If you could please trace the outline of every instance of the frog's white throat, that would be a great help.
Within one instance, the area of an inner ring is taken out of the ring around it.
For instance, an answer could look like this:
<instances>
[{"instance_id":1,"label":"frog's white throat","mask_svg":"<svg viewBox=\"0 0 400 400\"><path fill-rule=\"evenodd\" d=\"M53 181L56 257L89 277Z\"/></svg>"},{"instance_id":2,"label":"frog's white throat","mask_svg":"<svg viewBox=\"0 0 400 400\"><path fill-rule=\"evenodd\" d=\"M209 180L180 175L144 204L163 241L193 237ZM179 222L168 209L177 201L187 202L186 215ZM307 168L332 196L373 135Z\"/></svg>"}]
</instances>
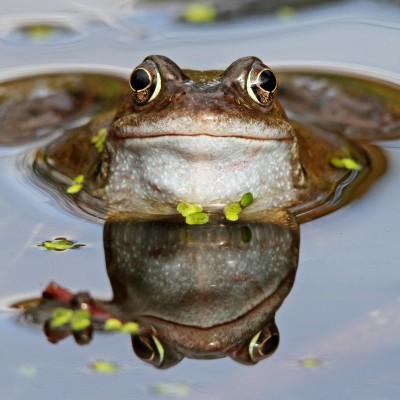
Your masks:
<instances>
[{"instance_id":1,"label":"frog's white throat","mask_svg":"<svg viewBox=\"0 0 400 400\"><path fill-rule=\"evenodd\" d=\"M298 191L304 184L304 178L298 155L298 146L295 138L282 140L258 140L235 137L218 137L206 135L188 136L165 135L146 138L131 138L113 141L110 151L109 177L105 189L106 198L112 199L114 207L120 211L139 211L164 214L174 212L177 204L183 201L200 204L204 206L223 205L239 200L244 193L251 192L255 199L254 207L263 209L290 205L298 196Z\"/></svg>"}]
</instances>

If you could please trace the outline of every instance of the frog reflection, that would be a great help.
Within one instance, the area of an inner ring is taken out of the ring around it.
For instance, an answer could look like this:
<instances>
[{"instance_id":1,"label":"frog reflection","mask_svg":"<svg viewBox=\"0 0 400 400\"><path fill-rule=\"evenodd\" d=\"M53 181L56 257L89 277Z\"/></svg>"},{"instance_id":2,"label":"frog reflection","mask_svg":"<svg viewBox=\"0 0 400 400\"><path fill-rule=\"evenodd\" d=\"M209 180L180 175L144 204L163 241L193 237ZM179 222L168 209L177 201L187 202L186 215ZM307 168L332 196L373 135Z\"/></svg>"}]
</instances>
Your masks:
<instances>
[{"instance_id":1,"label":"frog reflection","mask_svg":"<svg viewBox=\"0 0 400 400\"><path fill-rule=\"evenodd\" d=\"M138 356L151 362L160 367L168 366L184 356L192 358L214 358L229 355L241 362L255 362L275 349L278 342L278 333L274 321L274 314L291 288L296 271L298 252L298 232L294 223L285 226L281 224L212 224L199 227L193 227L170 222L137 223L128 221L106 222L104 233L104 239L107 269L114 292L113 302L124 315L134 320L155 327L155 335L145 337L133 336L133 346ZM160 345L165 351L160 352Z\"/></svg>"},{"instance_id":2,"label":"frog reflection","mask_svg":"<svg viewBox=\"0 0 400 400\"><path fill-rule=\"evenodd\" d=\"M211 359L229 356L240 363L253 364L271 355L279 344L279 333L274 321L275 314L289 292L294 281L298 258L299 234L295 220L281 211L275 223L233 223L217 221L198 227L191 227L172 219L154 222L137 222L130 220L107 221L104 228L104 244L107 269L114 295L111 301L98 306L93 314L111 316L123 321L136 321L141 328L137 335L132 335L133 349L139 358L159 368L171 367L185 357L199 359ZM30 320L46 322L45 331L52 343L67 334L61 334L59 329L50 329L48 322L52 309L68 296L60 293L53 306L45 299L36 307L27 310L26 315ZM87 304L97 302L81 294L69 299L71 307ZM91 339L91 333L87 331L80 335L75 333L75 338L80 344Z\"/></svg>"}]
</instances>

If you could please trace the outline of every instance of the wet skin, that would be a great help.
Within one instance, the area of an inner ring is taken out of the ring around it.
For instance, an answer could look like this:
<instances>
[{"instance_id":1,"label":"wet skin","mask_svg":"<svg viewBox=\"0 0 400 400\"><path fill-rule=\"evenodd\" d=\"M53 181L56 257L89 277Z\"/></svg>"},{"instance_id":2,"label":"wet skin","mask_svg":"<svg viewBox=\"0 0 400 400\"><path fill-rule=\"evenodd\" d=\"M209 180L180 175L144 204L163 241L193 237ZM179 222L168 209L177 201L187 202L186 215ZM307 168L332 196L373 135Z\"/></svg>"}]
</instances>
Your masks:
<instances>
[{"instance_id":1,"label":"wet skin","mask_svg":"<svg viewBox=\"0 0 400 400\"><path fill-rule=\"evenodd\" d=\"M130 80L131 91L117 111L104 114L93 121L90 126L57 140L45 150L45 162L53 169L71 178L82 173L87 177L85 189L94 198L100 199L108 214L117 212L130 213L138 217L175 214L178 202L200 203L207 211L221 210L226 204L239 200L244 193L251 192L255 200L247 212L254 220L258 211L279 208L289 209L301 218L312 218L317 214L327 212L324 206L341 183L349 176L350 172L332 167L329 162L333 157L350 156L365 168L371 162L366 152L342 136L322 129L311 129L288 119L276 96L278 88L273 72L256 57L245 57L234 62L224 71L184 71L165 56L149 56L132 73ZM109 129L104 149L100 157L90 144L90 136L100 128Z\"/></svg>"}]
</instances>

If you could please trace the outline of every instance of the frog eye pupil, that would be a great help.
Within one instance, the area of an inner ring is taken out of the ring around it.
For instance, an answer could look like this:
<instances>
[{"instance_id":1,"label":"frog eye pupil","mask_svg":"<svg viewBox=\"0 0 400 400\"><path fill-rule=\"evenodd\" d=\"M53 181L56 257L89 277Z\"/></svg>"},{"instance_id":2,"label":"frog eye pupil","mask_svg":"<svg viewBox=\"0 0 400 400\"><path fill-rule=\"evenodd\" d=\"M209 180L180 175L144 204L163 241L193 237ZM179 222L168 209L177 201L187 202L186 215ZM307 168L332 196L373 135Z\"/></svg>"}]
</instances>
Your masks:
<instances>
[{"instance_id":1,"label":"frog eye pupil","mask_svg":"<svg viewBox=\"0 0 400 400\"><path fill-rule=\"evenodd\" d=\"M271 92L276 88L277 84L276 78L272 72L271 70L265 69L259 74L257 84L260 88L266 91Z\"/></svg>"},{"instance_id":2,"label":"frog eye pupil","mask_svg":"<svg viewBox=\"0 0 400 400\"><path fill-rule=\"evenodd\" d=\"M160 91L161 87L161 77L159 72L156 66L150 63L149 68L142 66L138 67L134 69L129 79L129 84L132 91L133 99L136 104L141 105L147 104L157 97Z\"/></svg>"},{"instance_id":3,"label":"frog eye pupil","mask_svg":"<svg viewBox=\"0 0 400 400\"><path fill-rule=\"evenodd\" d=\"M277 88L277 81L272 71L268 68L259 69L257 68L252 68L248 75L246 84L247 92L253 101L260 105L269 107L273 104L272 101L275 95Z\"/></svg>"},{"instance_id":4,"label":"frog eye pupil","mask_svg":"<svg viewBox=\"0 0 400 400\"><path fill-rule=\"evenodd\" d=\"M138 91L146 89L151 83L151 81L149 73L145 70L141 68L139 68L131 75L130 82L131 87L134 91Z\"/></svg>"}]
</instances>

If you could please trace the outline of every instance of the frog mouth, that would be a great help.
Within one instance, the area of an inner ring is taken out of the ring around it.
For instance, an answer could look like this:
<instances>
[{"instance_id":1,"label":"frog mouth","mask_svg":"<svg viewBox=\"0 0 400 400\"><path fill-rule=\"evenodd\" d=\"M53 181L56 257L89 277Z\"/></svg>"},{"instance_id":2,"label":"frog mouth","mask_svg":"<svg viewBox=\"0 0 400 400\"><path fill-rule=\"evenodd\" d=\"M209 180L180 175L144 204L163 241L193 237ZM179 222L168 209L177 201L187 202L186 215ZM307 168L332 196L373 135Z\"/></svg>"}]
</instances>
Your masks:
<instances>
[{"instance_id":1,"label":"frog mouth","mask_svg":"<svg viewBox=\"0 0 400 400\"><path fill-rule=\"evenodd\" d=\"M113 125L111 135L115 139L145 139L165 137L190 137L203 136L219 138L233 138L255 140L271 140L282 141L293 140L295 137L294 130L288 121L281 119L273 119L266 121L246 121L238 119L224 117L210 118L204 117L199 119L188 117L179 117L181 118L168 117L157 120L151 119L144 121L139 121L133 116L127 116L116 121Z\"/></svg>"}]
</instances>

